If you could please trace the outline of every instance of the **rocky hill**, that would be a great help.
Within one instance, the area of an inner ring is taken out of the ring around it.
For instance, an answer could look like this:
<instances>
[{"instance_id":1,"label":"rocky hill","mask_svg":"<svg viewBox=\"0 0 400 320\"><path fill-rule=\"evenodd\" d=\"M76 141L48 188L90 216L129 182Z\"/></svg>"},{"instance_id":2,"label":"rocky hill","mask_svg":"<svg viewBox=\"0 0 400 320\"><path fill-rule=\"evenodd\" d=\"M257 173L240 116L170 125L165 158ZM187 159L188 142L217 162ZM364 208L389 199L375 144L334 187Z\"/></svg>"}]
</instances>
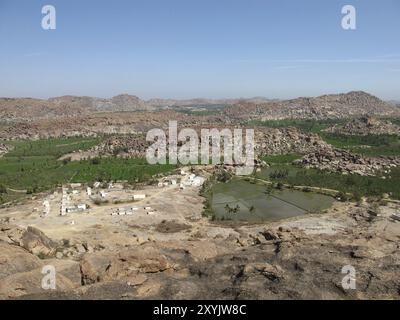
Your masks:
<instances>
[{"instance_id":1,"label":"rocky hill","mask_svg":"<svg viewBox=\"0 0 400 320\"><path fill-rule=\"evenodd\" d=\"M51 98L47 100L27 98L0 98L0 116L3 121L28 120L59 117L70 117L89 114L96 112L118 112L153 111L168 106L181 107L199 105L225 105L232 106L223 110L221 115L229 119L256 119L261 120L295 118L302 119L346 118L360 116L365 114L381 116L387 116L400 115L400 110L397 106L383 101L376 97L364 92L351 92L346 94L325 95L313 98L300 98L289 100L271 100L261 97L246 99L189 99L185 100L167 99L157 99L143 100L136 96L126 94L118 95L109 99L83 96L66 96Z\"/></svg>"},{"instance_id":2,"label":"rocky hill","mask_svg":"<svg viewBox=\"0 0 400 320\"><path fill-rule=\"evenodd\" d=\"M0 116L3 121L29 120L70 116L71 117L82 115L90 114L94 112L109 112L142 111L150 111L156 109L144 101L135 96L128 95L124 94L113 97L109 99L104 99L93 97L66 96L51 98L46 100L27 98L0 98Z\"/></svg>"},{"instance_id":3,"label":"rocky hill","mask_svg":"<svg viewBox=\"0 0 400 320\"><path fill-rule=\"evenodd\" d=\"M62 116L80 115L86 112L81 106L81 105L60 99L59 101L55 102L51 100L46 100L27 98L0 98L0 119L3 121L29 120L40 118L52 118Z\"/></svg>"},{"instance_id":4,"label":"rocky hill","mask_svg":"<svg viewBox=\"0 0 400 320\"><path fill-rule=\"evenodd\" d=\"M84 111L112 112L131 111L135 111L152 110L153 108L144 101L137 97L137 96L125 94L121 94L113 97L109 99L105 99L93 97L84 97L66 96L54 98L50 98L49 101L58 104L63 104L74 105L80 108Z\"/></svg>"},{"instance_id":5,"label":"rocky hill","mask_svg":"<svg viewBox=\"0 0 400 320\"><path fill-rule=\"evenodd\" d=\"M233 105L244 102L257 103L262 103L274 101L264 97L254 97L252 98L248 98L226 99L203 99L205 98L187 99L182 100L176 99L151 99L147 101L148 104L155 107L163 107L167 106L172 107L179 107L202 105Z\"/></svg>"},{"instance_id":6,"label":"rocky hill","mask_svg":"<svg viewBox=\"0 0 400 320\"><path fill-rule=\"evenodd\" d=\"M400 115L400 110L396 107L370 94L360 91L342 94L325 95L313 98L299 98L291 100L267 102L268 103L260 103L242 102L235 106L224 111L228 117L244 120L266 120L289 119L329 119L352 118L366 114L378 116L396 116Z\"/></svg>"}]
</instances>

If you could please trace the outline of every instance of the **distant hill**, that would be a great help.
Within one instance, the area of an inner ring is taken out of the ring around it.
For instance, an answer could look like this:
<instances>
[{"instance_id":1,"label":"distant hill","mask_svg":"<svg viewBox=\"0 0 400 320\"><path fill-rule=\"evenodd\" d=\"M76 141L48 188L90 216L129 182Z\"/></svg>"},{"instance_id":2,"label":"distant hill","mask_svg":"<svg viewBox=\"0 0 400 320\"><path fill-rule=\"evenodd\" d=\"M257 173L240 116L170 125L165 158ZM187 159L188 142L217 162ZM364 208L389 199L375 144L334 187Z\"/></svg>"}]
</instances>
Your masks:
<instances>
[{"instance_id":1,"label":"distant hill","mask_svg":"<svg viewBox=\"0 0 400 320\"><path fill-rule=\"evenodd\" d=\"M61 116L74 116L87 114L95 112L110 112L133 111L150 111L155 109L151 106L146 103L146 102L135 96L125 94L116 96L110 99L105 99L93 97L81 96L64 96L52 98L46 100L27 98L0 98L0 113L2 120L11 120L16 119L23 120L39 118L49 118Z\"/></svg>"},{"instance_id":2,"label":"distant hill","mask_svg":"<svg viewBox=\"0 0 400 320\"><path fill-rule=\"evenodd\" d=\"M27 98L0 98L0 116L2 121L12 121L19 120L28 121L36 119L64 117L72 117L102 112L119 112L152 111L167 107L182 108L191 106L222 105L230 106L222 111L221 115L226 118L237 119L255 119L260 120L293 118L306 119L345 118L360 116L366 114L378 116L386 116L399 115L400 109L393 105L365 92L359 91L343 94L325 95L318 97L305 97L289 100L270 100L264 97L229 99L189 99L185 100L171 99L157 99L143 100L134 95L122 94L108 99L84 96L64 96L52 98L47 100Z\"/></svg>"},{"instance_id":3,"label":"distant hill","mask_svg":"<svg viewBox=\"0 0 400 320\"><path fill-rule=\"evenodd\" d=\"M200 106L207 105L234 105L243 101L257 103L261 103L271 101L273 101L269 99L264 97L255 97L251 98L247 98L225 99L203 99L205 98L187 99L182 100L176 99L151 99L147 101L148 104L157 107L163 107L167 106L172 107L196 106L196 105Z\"/></svg>"},{"instance_id":4,"label":"distant hill","mask_svg":"<svg viewBox=\"0 0 400 320\"><path fill-rule=\"evenodd\" d=\"M100 112L105 111L109 112L132 111L141 111L150 110L154 109L144 101L137 96L125 94L120 95L116 96L109 99L105 99L93 97L84 97L66 96L54 98L49 99L50 102L54 102L57 104L67 104L76 106L82 109L82 111L98 111Z\"/></svg>"},{"instance_id":5,"label":"distant hill","mask_svg":"<svg viewBox=\"0 0 400 320\"><path fill-rule=\"evenodd\" d=\"M400 110L396 107L372 95L362 91L356 91L343 94L337 94L325 95L317 97L303 97L295 99L260 103L244 102L225 110L225 115L231 118L253 120L299 119L329 119L351 118L361 116L366 114L378 116L400 116Z\"/></svg>"}]
</instances>

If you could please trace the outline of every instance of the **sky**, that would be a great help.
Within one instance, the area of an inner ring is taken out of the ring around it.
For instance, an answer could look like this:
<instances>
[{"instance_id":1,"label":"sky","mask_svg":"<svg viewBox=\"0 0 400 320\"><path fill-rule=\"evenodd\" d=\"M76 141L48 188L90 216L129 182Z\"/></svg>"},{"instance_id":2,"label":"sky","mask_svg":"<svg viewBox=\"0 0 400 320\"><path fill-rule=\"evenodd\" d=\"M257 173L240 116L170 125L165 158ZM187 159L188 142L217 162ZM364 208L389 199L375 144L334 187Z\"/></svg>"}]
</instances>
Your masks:
<instances>
[{"instance_id":1,"label":"sky","mask_svg":"<svg viewBox=\"0 0 400 320\"><path fill-rule=\"evenodd\" d=\"M80 95L109 97L122 93L134 94L142 98L225 98L261 96L281 99L360 90L366 91L385 99L400 99L400 1L396 0L141 0L45 0L0 0L0 96L45 98L64 95ZM349 4L356 8L356 30L343 30L342 25L342 7ZM43 5L53 5L56 10L56 30L42 29Z\"/></svg>"}]
</instances>

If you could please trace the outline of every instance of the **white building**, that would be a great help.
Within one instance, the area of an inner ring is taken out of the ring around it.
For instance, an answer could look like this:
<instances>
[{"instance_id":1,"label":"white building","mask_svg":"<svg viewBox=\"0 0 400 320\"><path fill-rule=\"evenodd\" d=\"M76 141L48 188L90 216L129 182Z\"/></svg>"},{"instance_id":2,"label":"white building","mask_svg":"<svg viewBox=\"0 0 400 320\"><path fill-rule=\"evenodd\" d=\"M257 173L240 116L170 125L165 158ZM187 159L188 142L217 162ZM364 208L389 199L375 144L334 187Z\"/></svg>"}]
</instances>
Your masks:
<instances>
[{"instance_id":1,"label":"white building","mask_svg":"<svg viewBox=\"0 0 400 320\"><path fill-rule=\"evenodd\" d=\"M116 210L116 214L121 215L133 215L136 210L137 212L138 208L134 207L121 207Z\"/></svg>"},{"instance_id":2,"label":"white building","mask_svg":"<svg viewBox=\"0 0 400 320\"><path fill-rule=\"evenodd\" d=\"M138 200L142 200L146 198L146 195L144 194L135 194L134 193L133 198L135 201Z\"/></svg>"},{"instance_id":3,"label":"white building","mask_svg":"<svg viewBox=\"0 0 400 320\"><path fill-rule=\"evenodd\" d=\"M87 205L85 204L78 204L77 208L79 208L77 209L84 211L82 210L87 210Z\"/></svg>"}]
</instances>

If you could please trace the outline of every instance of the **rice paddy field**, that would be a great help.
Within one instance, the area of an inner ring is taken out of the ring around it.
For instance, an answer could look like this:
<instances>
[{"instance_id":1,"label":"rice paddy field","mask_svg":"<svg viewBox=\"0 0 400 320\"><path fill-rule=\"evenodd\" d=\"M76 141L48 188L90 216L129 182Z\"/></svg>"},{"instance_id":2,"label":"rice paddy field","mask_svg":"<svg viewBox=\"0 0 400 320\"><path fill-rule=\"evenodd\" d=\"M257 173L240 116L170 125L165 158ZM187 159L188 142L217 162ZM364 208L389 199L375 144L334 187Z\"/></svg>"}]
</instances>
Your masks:
<instances>
[{"instance_id":1,"label":"rice paddy field","mask_svg":"<svg viewBox=\"0 0 400 320\"><path fill-rule=\"evenodd\" d=\"M231 220L250 221L254 222L267 220L273 221L311 213L315 213L320 212L330 207L334 201L333 198L325 195L292 190L271 190L261 183L250 183L246 181L238 179L234 179L227 183L218 183L213 186L210 195L211 201L211 206L216 220Z\"/></svg>"},{"instance_id":2,"label":"rice paddy field","mask_svg":"<svg viewBox=\"0 0 400 320\"><path fill-rule=\"evenodd\" d=\"M80 150L87 150L99 143L101 138L78 138L40 140L36 141L21 141L9 143L15 148L0 159L0 203L6 202L17 199L23 195L49 190L64 183L73 182L90 183L96 181L108 181L125 180L133 183L146 181L156 174L165 173L176 167L172 165L149 165L145 159L138 158L124 159L116 157L77 161L58 161L59 157L68 153Z\"/></svg>"}]
</instances>

